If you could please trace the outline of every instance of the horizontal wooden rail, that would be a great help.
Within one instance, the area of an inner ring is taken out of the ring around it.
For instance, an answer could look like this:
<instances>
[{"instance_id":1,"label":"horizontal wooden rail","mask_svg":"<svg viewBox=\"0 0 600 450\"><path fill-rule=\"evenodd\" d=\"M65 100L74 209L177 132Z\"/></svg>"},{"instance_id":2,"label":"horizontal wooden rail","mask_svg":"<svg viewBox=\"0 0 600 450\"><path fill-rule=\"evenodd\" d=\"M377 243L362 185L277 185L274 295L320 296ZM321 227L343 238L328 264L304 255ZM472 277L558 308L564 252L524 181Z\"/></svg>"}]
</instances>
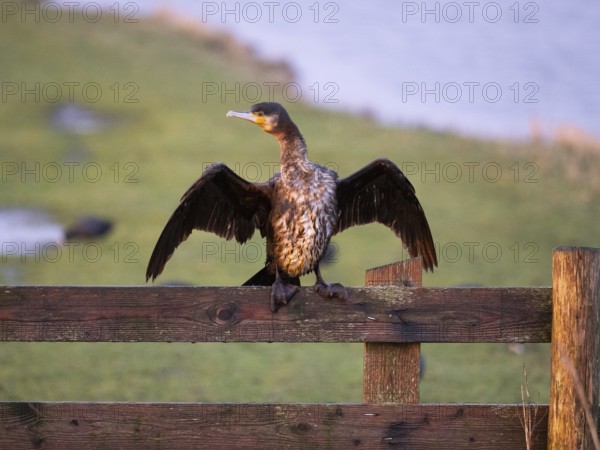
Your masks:
<instances>
[{"instance_id":1,"label":"horizontal wooden rail","mask_svg":"<svg viewBox=\"0 0 600 450\"><path fill-rule=\"evenodd\" d=\"M309 288L302 288L290 304L274 315L270 310L270 288L250 287L106 287L0 286L0 341L163 342L550 342L552 310L552 288L405 288L392 286L380 287L349 288L349 301L324 300Z\"/></svg>"},{"instance_id":2,"label":"horizontal wooden rail","mask_svg":"<svg viewBox=\"0 0 600 450\"><path fill-rule=\"evenodd\" d=\"M253 404L153 403L61 403L0 403L0 448L15 450L40 448L63 450L91 448L105 448L125 450L145 448L212 449L218 448L305 449L325 448L334 449L384 449L395 448L426 449L437 448L460 449L466 448L505 449L526 448L522 420L523 409L521 405L396 404L390 405L342 404ZM545 449L547 440L548 405L533 405L525 408L533 418L532 449Z\"/></svg>"}]
</instances>

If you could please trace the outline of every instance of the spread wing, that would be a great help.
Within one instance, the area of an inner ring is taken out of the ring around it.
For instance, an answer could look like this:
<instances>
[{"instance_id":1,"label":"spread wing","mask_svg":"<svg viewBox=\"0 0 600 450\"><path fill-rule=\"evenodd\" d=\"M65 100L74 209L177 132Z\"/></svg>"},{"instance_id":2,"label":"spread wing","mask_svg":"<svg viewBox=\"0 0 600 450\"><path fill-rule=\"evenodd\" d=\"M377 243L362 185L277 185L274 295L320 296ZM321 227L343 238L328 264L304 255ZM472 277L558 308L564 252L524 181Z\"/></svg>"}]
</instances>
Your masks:
<instances>
[{"instance_id":1,"label":"spread wing","mask_svg":"<svg viewBox=\"0 0 600 450\"><path fill-rule=\"evenodd\" d=\"M337 195L339 213L337 233L352 226L378 222L390 227L400 238L412 257L423 256L423 265L426 270L432 270L437 264L436 252L430 229L423 210L415 194L414 188L410 182L396 165L387 159L377 159L346 178L338 180Z\"/></svg>"},{"instance_id":2,"label":"spread wing","mask_svg":"<svg viewBox=\"0 0 600 450\"><path fill-rule=\"evenodd\" d=\"M157 242L150 259L146 273L146 280L157 278L179 244L188 238L194 229L212 232L228 240L234 238L241 244L251 238L256 228L260 229L262 235L266 235L266 224L271 208L271 189L268 183L251 183L238 176L224 164L213 164L207 168L203 174L183 195L178 206L168 221Z\"/></svg>"}]
</instances>

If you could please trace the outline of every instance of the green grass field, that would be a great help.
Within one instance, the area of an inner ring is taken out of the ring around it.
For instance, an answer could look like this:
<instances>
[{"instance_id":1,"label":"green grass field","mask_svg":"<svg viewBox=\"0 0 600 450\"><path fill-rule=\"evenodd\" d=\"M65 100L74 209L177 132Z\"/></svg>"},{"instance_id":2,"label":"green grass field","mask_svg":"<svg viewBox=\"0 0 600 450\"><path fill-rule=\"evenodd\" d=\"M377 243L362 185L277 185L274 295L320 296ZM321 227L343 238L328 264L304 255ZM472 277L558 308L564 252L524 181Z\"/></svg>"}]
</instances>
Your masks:
<instances>
[{"instance_id":1,"label":"green grass field","mask_svg":"<svg viewBox=\"0 0 600 450\"><path fill-rule=\"evenodd\" d=\"M247 50L226 37L177 25L162 18L143 19L138 23L116 23L108 17L94 24L82 20L34 23L10 17L0 27L0 78L3 98L0 107L0 152L3 166L0 207L22 206L42 208L65 224L84 214L105 216L115 221L115 231L105 239L64 248L60 255L3 258L0 283L17 278L21 284L143 285L146 263L158 236L179 198L209 162L223 161L245 178L267 180L279 158L275 140L249 124L225 119L227 110L248 108L247 101L205 95L207 84L288 82L286 67L256 60ZM597 167L600 151L576 141L539 142L489 141L429 130L382 127L365 118L320 109L303 102L285 104L307 140L311 159L334 167L344 177L380 155L394 160L409 175L426 212L438 249L439 269L423 278L426 286L478 285L501 286L550 285L551 250L558 245L599 246L600 194L592 167ZM317 344L44 344L0 343L0 398L7 400L249 401L361 401L362 346ZM549 381L549 346L530 344L520 357L502 345L423 345L428 367L422 385L422 402L519 402L523 365L527 368L533 400L547 401ZM262 241L257 237L243 247L204 233L196 233L179 248L158 281L179 281L201 285L239 285L262 266ZM382 225L354 228L335 238L339 259L323 268L325 279L362 286L365 269L407 257L396 237ZM73 86L73 100L114 124L100 133L78 134L57 130L48 120L58 106L69 103L68 86ZM64 170L60 177L49 171L58 165ZM4 168L18 166L18 173L9 175ZM54 101L56 84L64 94ZM26 87L41 94L24 94ZM97 87L103 92L90 100ZM303 283L314 283L311 275Z\"/></svg>"}]
</instances>

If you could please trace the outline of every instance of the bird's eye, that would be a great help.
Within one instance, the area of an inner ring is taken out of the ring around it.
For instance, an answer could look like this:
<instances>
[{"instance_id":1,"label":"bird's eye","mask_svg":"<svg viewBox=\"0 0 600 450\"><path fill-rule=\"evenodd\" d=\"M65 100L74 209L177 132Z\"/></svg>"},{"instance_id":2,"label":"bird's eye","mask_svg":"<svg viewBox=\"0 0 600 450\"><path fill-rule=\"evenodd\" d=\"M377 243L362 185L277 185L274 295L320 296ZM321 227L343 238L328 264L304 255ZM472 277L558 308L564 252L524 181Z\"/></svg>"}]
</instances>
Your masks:
<instances>
[{"instance_id":1,"label":"bird's eye","mask_svg":"<svg viewBox=\"0 0 600 450\"><path fill-rule=\"evenodd\" d=\"M263 117L264 116L264 112L260 111L256 112L256 115L260 117Z\"/></svg>"}]
</instances>

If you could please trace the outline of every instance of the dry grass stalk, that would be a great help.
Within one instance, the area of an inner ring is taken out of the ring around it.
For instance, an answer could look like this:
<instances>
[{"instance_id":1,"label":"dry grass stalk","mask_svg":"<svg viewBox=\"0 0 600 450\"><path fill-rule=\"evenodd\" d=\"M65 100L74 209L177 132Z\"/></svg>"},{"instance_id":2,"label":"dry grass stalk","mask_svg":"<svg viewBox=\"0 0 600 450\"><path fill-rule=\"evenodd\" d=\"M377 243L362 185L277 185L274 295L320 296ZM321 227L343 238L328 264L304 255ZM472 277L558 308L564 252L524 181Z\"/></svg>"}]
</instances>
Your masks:
<instances>
[{"instance_id":1,"label":"dry grass stalk","mask_svg":"<svg viewBox=\"0 0 600 450\"><path fill-rule=\"evenodd\" d=\"M521 424L524 430L525 434L526 449L531 450L533 447L533 433L537 425L543 420L544 416L537 418L538 408L538 404L531 404L530 395L528 388L527 372L525 367L523 367L524 384L521 385L522 411L522 415L519 416Z\"/></svg>"}]
</instances>

